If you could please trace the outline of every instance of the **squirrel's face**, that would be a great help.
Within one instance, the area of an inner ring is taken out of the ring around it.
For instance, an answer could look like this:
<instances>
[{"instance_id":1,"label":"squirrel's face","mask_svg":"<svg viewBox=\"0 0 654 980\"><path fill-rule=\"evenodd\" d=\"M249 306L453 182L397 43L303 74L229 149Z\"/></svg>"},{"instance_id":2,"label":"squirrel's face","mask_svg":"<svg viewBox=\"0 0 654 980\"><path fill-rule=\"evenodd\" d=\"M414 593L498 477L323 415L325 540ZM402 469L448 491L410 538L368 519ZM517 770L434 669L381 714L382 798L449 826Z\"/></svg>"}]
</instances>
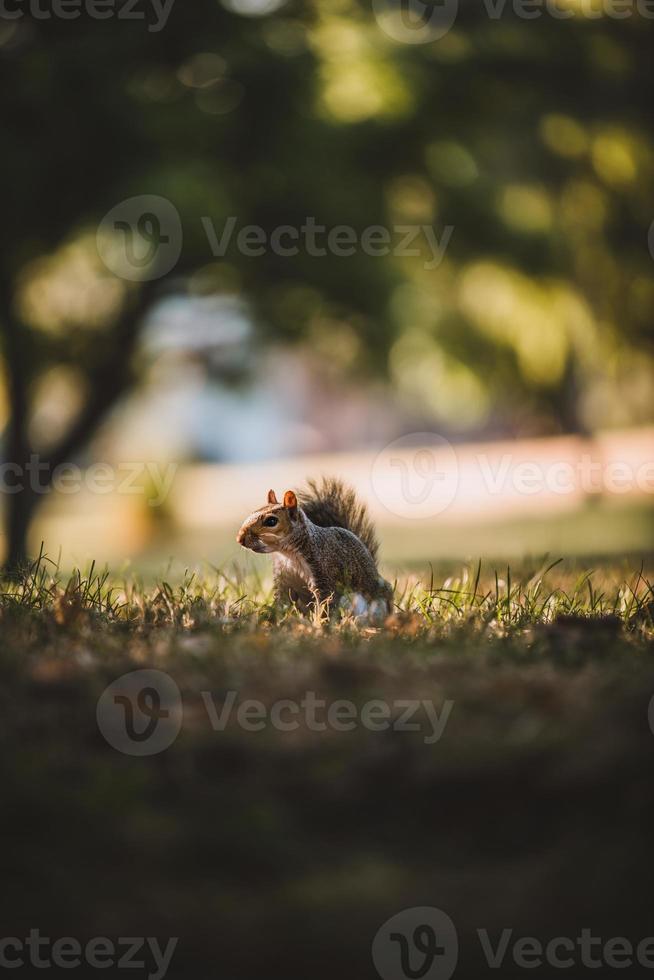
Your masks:
<instances>
[{"instance_id":1,"label":"squirrel's face","mask_svg":"<svg viewBox=\"0 0 654 980\"><path fill-rule=\"evenodd\" d=\"M277 501L274 491L270 490L268 494L268 504L255 511L243 522L236 539L243 547L258 553L269 553L282 550L284 543L293 531L297 521L297 499L293 491L286 491L282 505Z\"/></svg>"}]
</instances>

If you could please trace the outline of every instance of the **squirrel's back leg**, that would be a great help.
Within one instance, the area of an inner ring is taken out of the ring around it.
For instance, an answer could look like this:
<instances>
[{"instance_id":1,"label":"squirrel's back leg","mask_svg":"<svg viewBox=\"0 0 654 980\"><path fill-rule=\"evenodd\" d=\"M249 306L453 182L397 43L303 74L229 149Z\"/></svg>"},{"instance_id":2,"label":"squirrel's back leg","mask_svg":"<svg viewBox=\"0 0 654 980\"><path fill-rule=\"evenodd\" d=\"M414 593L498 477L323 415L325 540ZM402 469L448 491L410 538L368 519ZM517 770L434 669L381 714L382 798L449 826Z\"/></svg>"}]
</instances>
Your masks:
<instances>
[{"instance_id":1,"label":"squirrel's back leg","mask_svg":"<svg viewBox=\"0 0 654 980\"><path fill-rule=\"evenodd\" d=\"M326 604L327 608L331 610L339 600L341 592L325 577L319 575L314 577L313 586L313 592L315 601L322 604Z\"/></svg>"}]
</instances>

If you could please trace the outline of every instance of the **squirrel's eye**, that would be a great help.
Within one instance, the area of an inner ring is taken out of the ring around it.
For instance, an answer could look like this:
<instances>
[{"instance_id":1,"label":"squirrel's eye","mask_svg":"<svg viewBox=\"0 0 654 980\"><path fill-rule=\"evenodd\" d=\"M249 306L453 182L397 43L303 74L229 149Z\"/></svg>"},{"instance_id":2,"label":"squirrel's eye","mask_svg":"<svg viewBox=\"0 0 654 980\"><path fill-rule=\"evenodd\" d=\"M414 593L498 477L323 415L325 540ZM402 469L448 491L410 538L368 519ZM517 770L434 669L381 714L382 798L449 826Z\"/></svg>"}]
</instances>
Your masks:
<instances>
[{"instance_id":1,"label":"squirrel's eye","mask_svg":"<svg viewBox=\"0 0 654 980\"><path fill-rule=\"evenodd\" d=\"M278 524L278 520L275 516L270 516L263 521L263 525L267 527L273 527Z\"/></svg>"}]
</instances>

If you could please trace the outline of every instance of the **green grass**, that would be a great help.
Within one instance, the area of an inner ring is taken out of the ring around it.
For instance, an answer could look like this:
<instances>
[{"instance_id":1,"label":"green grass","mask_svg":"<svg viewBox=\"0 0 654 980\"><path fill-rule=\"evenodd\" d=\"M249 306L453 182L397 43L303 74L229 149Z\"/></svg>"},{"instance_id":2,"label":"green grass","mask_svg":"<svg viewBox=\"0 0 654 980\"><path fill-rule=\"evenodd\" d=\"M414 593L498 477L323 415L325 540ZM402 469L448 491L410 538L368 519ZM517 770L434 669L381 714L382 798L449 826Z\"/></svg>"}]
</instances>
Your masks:
<instances>
[{"instance_id":1,"label":"green grass","mask_svg":"<svg viewBox=\"0 0 654 980\"><path fill-rule=\"evenodd\" d=\"M397 609L381 627L342 615L326 620L276 612L267 580L212 570L146 586L92 568L68 577L43 556L21 580L2 584L0 603L0 768L5 804L0 813L4 859L4 935L27 935L31 927L51 936L180 936L169 977L373 977L369 946L380 923L402 908L432 904L447 911L458 927L462 956L456 977L484 977L474 954L476 927L549 938L589 927L603 936L649 936L649 870L652 854L654 736L648 725L648 703L654 692L654 596L651 570L606 566L582 570L571 561L497 570L479 565L400 578L396 586ZM360 713L372 699L395 707L398 701L429 699L438 712L453 704L440 740L426 744L424 723L417 731L313 730L303 717L296 731L246 730L233 716L222 732L209 724L202 692L209 692L218 708L232 692L271 707L282 699L300 703L310 690L329 704L347 698ZM96 722L97 699L115 678L143 667L165 671L179 686L185 712L180 734L166 751L142 759L120 753L105 741Z\"/></svg>"},{"instance_id":2,"label":"green grass","mask_svg":"<svg viewBox=\"0 0 654 980\"><path fill-rule=\"evenodd\" d=\"M283 612L276 609L270 582L254 572L244 574L237 566L229 571L211 568L204 576L187 570L178 582L165 573L155 585L146 586L137 576L114 577L108 569L97 570L94 562L84 571L65 574L43 553L19 579L5 582L0 593L0 609L38 612L65 620L67 615L92 615L105 629L118 624L134 628L154 624L193 630L202 626L226 630L275 626L282 630L311 625L319 632L352 632L359 625L364 635L378 635L413 617L416 634L432 629L446 629L453 625L496 632L548 624L567 616L594 619L615 618L626 629L647 635L653 624L654 592L650 573L642 566L633 572L611 565L593 569L579 569L562 559L532 563L532 567L483 569L481 561L439 579L430 564L422 576L405 574L394 578L395 608L393 615L375 631L343 610L329 615L304 617L295 608Z\"/></svg>"}]
</instances>

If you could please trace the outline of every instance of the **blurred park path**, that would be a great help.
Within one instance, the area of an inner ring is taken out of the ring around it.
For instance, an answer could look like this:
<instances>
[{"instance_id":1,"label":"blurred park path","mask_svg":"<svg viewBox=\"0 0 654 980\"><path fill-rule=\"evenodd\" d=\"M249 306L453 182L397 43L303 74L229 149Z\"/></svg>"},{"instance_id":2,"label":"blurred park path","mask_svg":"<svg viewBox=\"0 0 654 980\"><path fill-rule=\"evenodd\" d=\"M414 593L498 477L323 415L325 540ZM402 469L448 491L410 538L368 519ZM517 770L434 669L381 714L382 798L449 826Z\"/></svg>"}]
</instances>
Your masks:
<instances>
[{"instance_id":1,"label":"blurred park path","mask_svg":"<svg viewBox=\"0 0 654 980\"><path fill-rule=\"evenodd\" d=\"M647 553L654 550L654 431L650 428L602 434L593 439L569 437L463 445L393 443L379 453L314 455L247 465L192 464L179 467L163 504L151 508L144 493L92 493L86 488L73 495L54 492L47 498L33 530L32 545L36 550L43 539L48 554L55 559L61 550L63 564L83 563L92 558L116 566L126 562L148 569L171 558L183 563L249 561L234 541L236 530L245 516L264 503L269 487L280 493L301 486L307 477L334 474L349 482L367 503L378 526L386 561L407 564L447 558L518 557L550 551L575 555L614 555Z\"/></svg>"}]
</instances>

